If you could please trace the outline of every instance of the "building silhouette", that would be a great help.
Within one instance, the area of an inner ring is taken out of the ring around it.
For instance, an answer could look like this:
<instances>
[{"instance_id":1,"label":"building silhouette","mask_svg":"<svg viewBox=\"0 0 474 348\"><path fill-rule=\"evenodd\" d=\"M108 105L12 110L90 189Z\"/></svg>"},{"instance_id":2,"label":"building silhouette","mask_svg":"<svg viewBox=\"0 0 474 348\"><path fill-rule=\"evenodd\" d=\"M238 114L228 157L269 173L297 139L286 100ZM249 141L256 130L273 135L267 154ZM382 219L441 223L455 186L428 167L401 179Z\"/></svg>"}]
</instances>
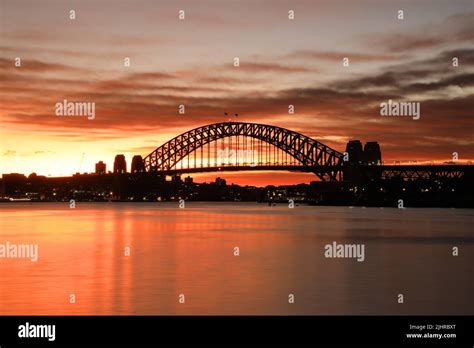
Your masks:
<instances>
[{"instance_id":1,"label":"building silhouette","mask_svg":"<svg viewBox=\"0 0 474 348\"><path fill-rule=\"evenodd\" d=\"M215 180L215 184L218 186L226 186L226 180L219 177L218 176Z\"/></svg>"},{"instance_id":2,"label":"building silhouette","mask_svg":"<svg viewBox=\"0 0 474 348\"><path fill-rule=\"evenodd\" d=\"M145 170L143 160L141 155L136 155L132 158L131 169L131 173L135 173L144 172Z\"/></svg>"},{"instance_id":3,"label":"building silhouette","mask_svg":"<svg viewBox=\"0 0 474 348\"><path fill-rule=\"evenodd\" d=\"M347 143L346 147L346 151L348 155L348 163L351 165L356 165L363 164L364 162L364 152L362 147L362 143L358 140L352 140Z\"/></svg>"},{"instance_id":4,"label":"building silhouette","mask_svg":"<svg viewBox=\"0 0 474 348\"><path fill-rule=\"evenodd\" d=\"M117 154L114 161L114 173L126 173L127 171L127 169L125 157L123 154Z\"/></svg>"},{"instance_id":5,"label":"building silhouette","mask_svg":"<svg viewBox=\"0 0 474 348\"><path fill-rule=\"evenodd\" d=\"M106 172L106 164L102 161L100 161L95 164L95 173L98 174L105 174Z\"/></svg>"},{"instance_id":6,"label":"building silhouette","mask_svg":"<svg viewBox=\"0 0 474 348\"><path fill-rule=\"evenodd\" d=\"M366 165L364 164L374 165L381 164L382 159L380 146L379 146L378 142L367 142L363 148L361 141L357 140L352 140L347 143L346 147L346 151L349 157L348 160L348 164L353 165Z\"/></svg>"},{"instance_id":7,"label":"building silhouette","mask_svg":"<svg viewBox=\"0 0 474 348\"><path fill-rule=\"evenodd\" d=\"M364 156L365 164L374 165L382 164L381 163L381 151L378 142L367 142L364 147Z\"/></svg>"}]
</instances>

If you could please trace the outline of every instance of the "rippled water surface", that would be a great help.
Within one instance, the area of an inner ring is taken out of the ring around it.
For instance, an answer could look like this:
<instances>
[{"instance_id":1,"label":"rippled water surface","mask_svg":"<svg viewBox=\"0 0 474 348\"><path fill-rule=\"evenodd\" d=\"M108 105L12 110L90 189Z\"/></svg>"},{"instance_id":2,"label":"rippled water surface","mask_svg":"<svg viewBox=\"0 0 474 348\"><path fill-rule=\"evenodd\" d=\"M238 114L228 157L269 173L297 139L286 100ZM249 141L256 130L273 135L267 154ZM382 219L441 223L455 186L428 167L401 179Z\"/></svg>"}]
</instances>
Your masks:
<instances>
[{"instance_id":1,"label":"rippled water surface","mask_svg":"<svg viewBox=\"0 0 474 348\"><path fill-rule=\"evenodd\" d=\"M177 203L79 203L71 210L68 203L24 203L0 205L0 244L13 243L38 244L39 258L36 263L26 259L0 258L0 314L303 314L474 314L474 227L474 210L452 209L396 209L298 206L291 210L285 205L272 207L255 203L190 203L180 210ZM325 258L325 245L334 242L364 244L365 260ZM459 257L452 256L453 247L459 247ZM397 303L398 294L404 294L404 304ZM70 304L70 294L75 294L76 304ZM240 256L234 256L234 247L240 248ZM289 303L289 293L294 295L295 303ZM184 294L185 303L178 302L180 294ZM130 256L125 255L126 248L130 248Z\"/></svg>"}]
</instances>

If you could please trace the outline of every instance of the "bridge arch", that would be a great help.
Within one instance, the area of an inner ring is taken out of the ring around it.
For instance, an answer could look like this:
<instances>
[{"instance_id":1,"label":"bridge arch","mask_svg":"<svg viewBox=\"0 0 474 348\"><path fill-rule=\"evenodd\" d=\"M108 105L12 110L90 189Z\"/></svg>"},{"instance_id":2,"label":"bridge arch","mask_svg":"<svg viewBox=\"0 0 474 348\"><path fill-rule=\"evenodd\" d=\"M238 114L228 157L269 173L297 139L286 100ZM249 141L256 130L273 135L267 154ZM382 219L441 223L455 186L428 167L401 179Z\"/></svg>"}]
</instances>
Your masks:
<instances>
[{"instance_id":1,"label":"bridge arch","mask_svg":"<svg viewBox=\"0 0 474 348\"><path fill-rule=\"evenodd\" d=\"M269 144L292 156L301 166L301 171L312 172L324 181L338 181L342 179L343 154L315 140L300 133L276 126L255 123L235 122L222 122L198 127L179 135L157 148L143 159L146 172L161 172L165 173L174 170L179 162L203 146L217 140L235 136L246 136Z\"/></svg>"}]
</instances>

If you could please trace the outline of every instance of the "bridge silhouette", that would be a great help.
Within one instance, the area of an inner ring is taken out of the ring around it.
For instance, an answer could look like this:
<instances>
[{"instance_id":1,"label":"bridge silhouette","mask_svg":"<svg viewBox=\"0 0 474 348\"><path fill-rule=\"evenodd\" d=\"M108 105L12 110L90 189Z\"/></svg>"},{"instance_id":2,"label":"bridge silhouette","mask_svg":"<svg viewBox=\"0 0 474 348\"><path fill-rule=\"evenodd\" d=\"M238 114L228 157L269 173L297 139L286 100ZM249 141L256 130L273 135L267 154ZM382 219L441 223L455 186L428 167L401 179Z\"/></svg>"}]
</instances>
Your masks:
<instances>
[{"instance_id":1,"label":"bridge silhouette","mask_svg":"<svg viewBox=\"0 0 474 348\"><path fill-rule=\"evenodd\" d=\"M323 181L348 181L361 176L372 178L386 178L398 176L411 180L419 178L454 177L460 177L469 172L472 176L473 166L461 165L384 165L380 164L376 165L358 164L351 163L344 154L316 140L297 132L277 126L253 123L237 122L222 122L198 127L183 133L170 140L157 148L143 159L143 167L146 172L153 172L165 175L178 175L188 173L196 173L226 171L279 170L313 173Z\"/></svg>"},{"instance_id":2,"label":"bridge silhouette","mask_svg":"<svg viewBox=\"0 0 474 348\"><path fill-rule=\"evenodd\" d=\"M284 170L308 172L314 173L322 180L335 181L342 180L343 154L315 140L300 133L279 127L261 124L238 122L224 122L199 127L181 134L162 145L144 158L144 170L169 174L221 171L260 170Z\"/></svg>"}]
</instances>

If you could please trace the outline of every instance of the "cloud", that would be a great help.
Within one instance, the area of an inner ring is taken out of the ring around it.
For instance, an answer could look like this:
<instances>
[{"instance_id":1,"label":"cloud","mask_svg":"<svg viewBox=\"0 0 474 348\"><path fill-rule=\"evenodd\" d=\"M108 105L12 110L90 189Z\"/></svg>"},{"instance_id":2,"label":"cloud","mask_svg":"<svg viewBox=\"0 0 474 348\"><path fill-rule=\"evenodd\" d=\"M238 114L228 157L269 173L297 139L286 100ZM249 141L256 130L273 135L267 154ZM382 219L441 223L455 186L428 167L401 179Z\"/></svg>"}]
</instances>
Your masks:
<instances>
[{"instance_id":1,"label":"cloud","mask_svg":"<svg viewBox=\"0 0 474 348\"><path fill-rule=\"evenodd\" d=\"M288 54L284 57L289 58L317 60L338 61L343 59L344 57L348 57L351 61L358 62L387 61L390 61L402 59L409 57L407 55L389 54L366 53L350 52L325 51L311 50L299 50Z\"/></svg>"},{"instance_id":2,"label":"cloud","mask_svg":"<svg viewBox=\"0 0 474 348\"><path fill-rule=\"evenodd\" d=\"M333 81L330 85L333 89L352 91L357 90L362 91L370 89L389 91L400 96L408 96L414 93L420 94L435 91L441 91L448 87L458 87L462 88L473 86L474 82L474 72L468 67L474 60L474 49L456 49L442 52L434 56L423 59L385 67L379 73L368 76L364 76L356 78ZM452 57L458 57L460 63L460 67L452 67Z\"/></svg>"},{"instance_id":3,"label":"cloud","mask_svg":"<svg viewBox=\"0 0 474 348\"><path fill-rule=\"evenodd\" d=\"M0 58L0 70L2 71L10 69L18 71L36 72L37 73L68 71L70 72L75 71L82 71L82 69L77 68L63 64L42 62L43 61L32 59L21 59L21 67L15 67L15 59Z\"/></svg>"},{"instance_id":4,"label":"cloud","mask_svg":"<svg viewBox=\"0 0 474 348\"><path fill-rule=\"evenodd\" d=\"M4 152L2 156L14 156L16 155L16 151L12 150L8 150Z\"/></svg>"},{"instance_id":5,"label":"cloud","mask_svg":"<svg viewBox=\"0 0 474 348\"><path fill-rule=\"evenodd\" d=\"M305 66L299 66L283 64L273 63L268 63L252 62L241 60L239 67L234 67L229 64L222 67L224 70L231 69L237 69L252 73L265 73L269 72L288 73L299 73L318 72L318 69L313 68Z\"/></svg>"},{"instance_id":6,"label":"cloud","mask_svg":"<svg viewBox=\"0 0 474 348\"><path fill-rule=\"evenodd\" d=\"M266 81L262 78L250 77L246 76L245 78L240 78L229 76L220 75L218 76L199 76L195 78L195 84L217 84L234 85L232 86L239 85L243 85L251 83L260 83Z\"/></svg>"},{"instance_id":7,"label":"cloud","mask_svg":"<svg viewBox=\"0 0 474 348\"><path fill-rule=\"evenodd\" d=\"M460 44L470 43L474 42L474 37L472 34L474 31L474 12L467 12L465 13L452 15L445 19L438 22L426 23L413 27L407 27L406 32L394 32L370 34L365 36L362 40L365 45L369 47L376 47L381 51L399 54L404 53L408 53L416 50L448 46L453 43Z\"/></svg>"},{"instance_id":8,"label":"cloud","mask_svg":"<svg viewBox=\"0 0 474 348\"><path fill-rule=\"evenodd\" d=\"M252 88L236 91L232 88L239 80L245 85L247 76L231 77L209 75L203 70L197 75L174 72L132 72L118 76L113 79L82 81L64 66L54 78L40 74L18 74L13 68L2 66L1 72L7 80L2 108L5 112L1 125L36 132L43 132L66 141L95 141L99 139L122 139L127 137L157 134L178 134L189 129L209 123L228 121L223 112L239 113L237 120L273 124L295 130L312 137L325 139L326 144L342 151L348 139L378 140L390 156L410 156L411 151L427 157L446 152L446 143L473 158L472 115L474 100L468 89L473 86L474 75L465 64L473 59L474 49L461 49L446 51L423 59L385 67L376 72L356 75L319 85L294 88L271 88L260 92ZM421 119L417 121L401 118L380 118L380 103L389 99L408 98L413 95L421 96ZM78 117L54 117L53 107L56 102L63 99L93 101L96 105L96 119L92 121ZM274 71L280 73L305 71L293 65L265 64L251 63L248 69L258 71ZM458 68L450 67L450 58L454 53L458 56L463 65ZM196 82L201 79L209 83L223 81L228 85L214 87ZM154 146L135 147L128 151L144 153ZM180 115L177 108L181 103L186 106L186 115ZM287 109L290 104L295 106L295 115L289 115ZM460 89L448 95L440 93L450 88ZM77 88L68 89L68 84ZM433 97L432 92L441 92Z\"/></svg>"},{"instance_id":9,"label":"cloud","mask_svg":"<svg viewBox=\"0 0 474 348\"><path fill-rule=\"evenodd\" d=\"M465 88L474 86L474 73L467 74L460 74L443 79L438 80L434 82L420 83L421 82L414 83L404 86L404 91L412 93L425 93L431 91L437 91L449 87L458 87L462 89Z\"/></svg>"},{"instance_id":10,"label":"cloud","mask_svg":"<svg viewBox=\"0 0 474 348\"><path fill-rule=\"evenodd\" d=\"M36 155L49 154L56 153L53 151L46 151L41 150L37 151L34 151L35 156Z\"/></svg>"}]
</instances>

